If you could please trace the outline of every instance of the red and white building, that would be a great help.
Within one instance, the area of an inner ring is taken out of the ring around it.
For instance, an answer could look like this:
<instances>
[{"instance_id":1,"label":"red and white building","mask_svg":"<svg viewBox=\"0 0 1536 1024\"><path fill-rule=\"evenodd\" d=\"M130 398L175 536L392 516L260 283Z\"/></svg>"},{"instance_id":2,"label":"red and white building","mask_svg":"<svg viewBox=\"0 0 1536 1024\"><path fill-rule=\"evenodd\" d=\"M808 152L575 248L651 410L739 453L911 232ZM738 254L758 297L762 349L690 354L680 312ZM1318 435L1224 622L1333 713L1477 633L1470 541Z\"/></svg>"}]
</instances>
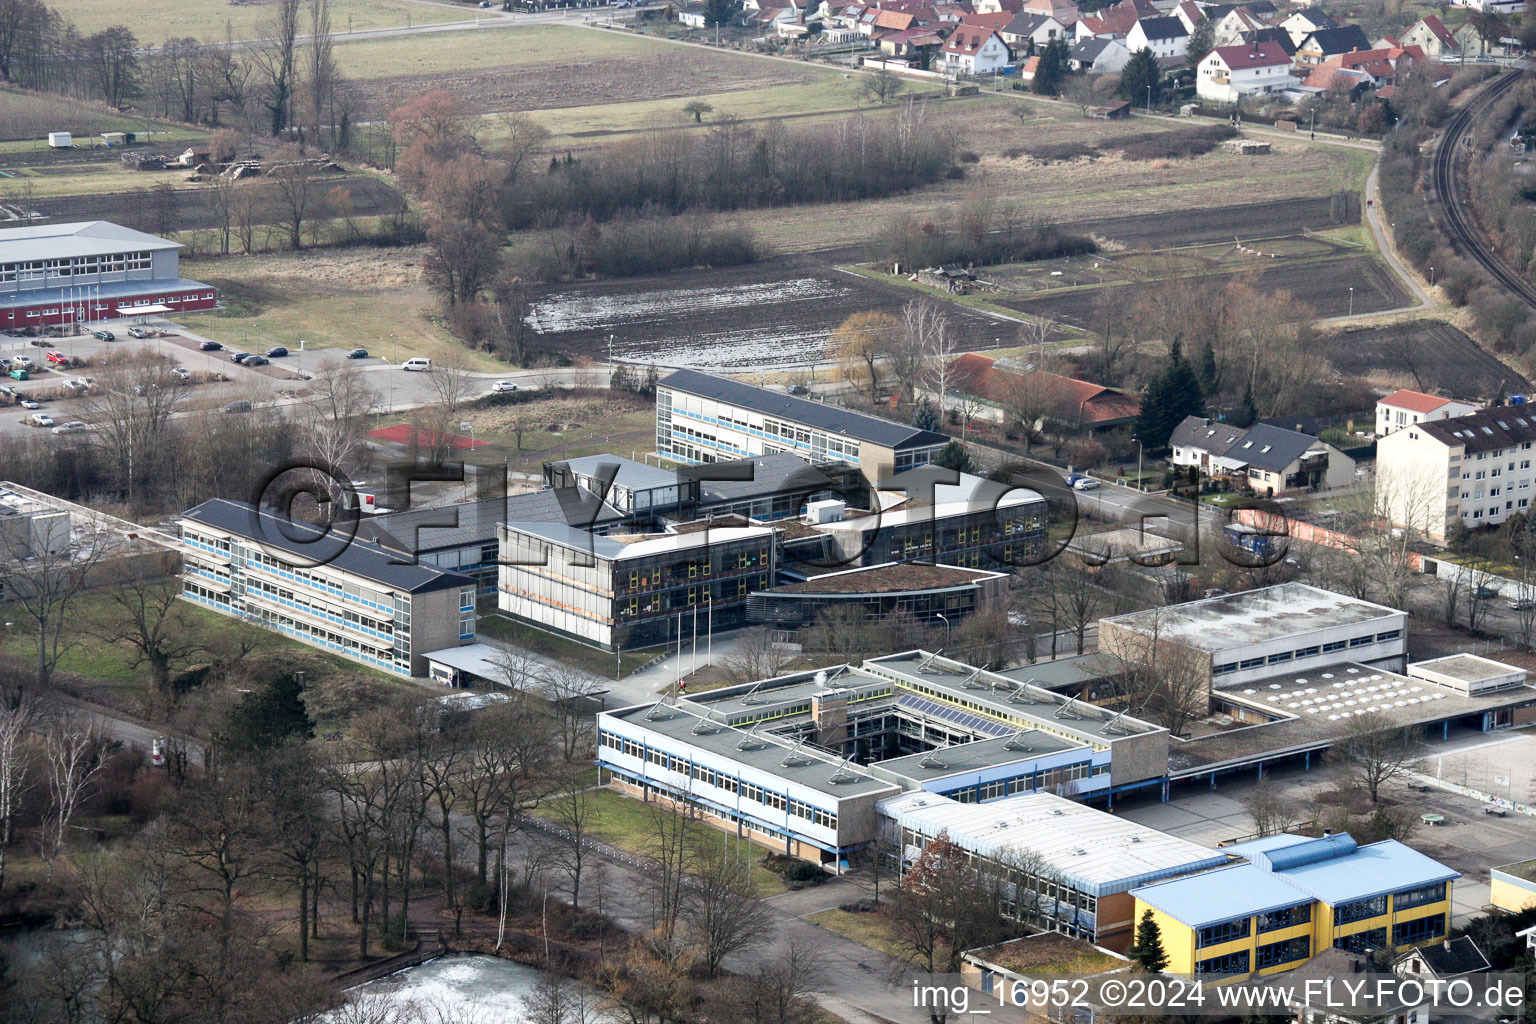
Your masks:
<instances>
[{"instance_id":1,"label":"red and white building","mask_svg":"<svg viewBox=\"0 0 1536 1024\"><path fill-rule=\"evenodd\" d=\"M1379 400L1376 405L1376 433L1379 438L1404 427L1424 422L1466 416L1477 411L1482 407L1476 404L1437 396L1408 389L1400 389Z\"/></svg>"},{"instance_id":2,"label":"red and white building","mask_svg":"<svg viewBox=\"0 0 1536 1024\"><path fill-rule=\"evenodd\" d=\"M1250 45L1218 46L1202 59L1198 67L1196 90L1199 98L1216 103L1234 104L1251 95L1271 93L1293 88L1298 82L1290 73L1292 59L1278 42L1263 42Z\"/></svg>"},{"instance_id":3,"label":"red and white building","mask_svg":"<svg viewBox=\"0 0 1536 1024\"><path fill-rule=\"evenodd\" d=\"M0 229L0 329L82 323L147 313L171 313L215 308L218 295L214 287L179 276L179 251L183 245L105 221L93 221Z\"/></svg>"}]
</instances>

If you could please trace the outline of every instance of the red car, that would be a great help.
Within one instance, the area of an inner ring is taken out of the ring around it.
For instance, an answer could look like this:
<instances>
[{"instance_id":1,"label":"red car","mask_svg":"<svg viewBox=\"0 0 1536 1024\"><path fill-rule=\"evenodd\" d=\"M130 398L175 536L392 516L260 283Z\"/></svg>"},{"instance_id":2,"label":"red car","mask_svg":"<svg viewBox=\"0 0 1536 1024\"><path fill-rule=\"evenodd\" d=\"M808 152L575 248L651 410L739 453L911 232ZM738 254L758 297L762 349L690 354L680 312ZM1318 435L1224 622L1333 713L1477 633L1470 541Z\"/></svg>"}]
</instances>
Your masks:
<instances>
[{"instance_id":1,"label":"red car","mask_svg":"<svg viewBox=\"0 0 1536 1024\"><path fill-rule=\"evenodd\" d=\"M70 359L64 353L54 350L46 353L46 359L49 363L61 366L67 365Z\"/></svg>"}]
</instances>

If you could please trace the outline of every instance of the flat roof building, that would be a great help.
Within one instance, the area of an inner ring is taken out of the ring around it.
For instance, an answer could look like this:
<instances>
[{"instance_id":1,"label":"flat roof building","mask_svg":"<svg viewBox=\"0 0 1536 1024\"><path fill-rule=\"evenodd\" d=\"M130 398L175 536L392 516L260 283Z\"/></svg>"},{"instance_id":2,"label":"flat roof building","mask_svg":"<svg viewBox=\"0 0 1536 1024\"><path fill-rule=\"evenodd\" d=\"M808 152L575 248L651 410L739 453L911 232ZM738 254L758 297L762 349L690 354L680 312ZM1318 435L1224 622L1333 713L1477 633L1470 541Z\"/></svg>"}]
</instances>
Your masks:
<instances>
[{"instance_id":1,"label":"flat roof building","mask_svg":"<svg viewBox=\"0 0 1536 1024\"><path fill-rule=\"evenodd\" d=\"M1148 908L1159 926L1170 973L1238 977L1291 970L1330 947L1360 954L1368 950L1394 950L1444 938L1450 925L1450 884L1460 873L1393 839L1361 846L1350 835L1326 834L1320 838L1282 834L1226 847L1225 853L1246 859L1248 863L1133 889L1136 919Z\"/></svg>"},{"instance_id":2,"label":"flat roof building","mask_svg":"<svg viewBox=\"0 0 1536 1024\"><path fill-rule=\"evenodd\" d=\"M1406 670L1408 676L1432 682L1470 697L1526 686L1528 674L1526 670L1467 653L1463 653L1409 664Z\"/></svg>"},{"instance_id":3,"label":"flat roof building","mask_svg":"<svg viewBox=\"0 0 1536 1024\"><path fill-rule=\"evenodd\" d=\"M857 464L868 482L875 483L899 472L928 464L950 440L946 435L688 369L674 371L659 382L657 392L657 454L685 463L706 463L788 451L814 462L830 459L845 459Z\"/></svg>"},{"instance_id":4,"label":"flat roof building","mask_svg":"<svg viewBox=\"0 0 1536 1024\"><path fill-rule=\"evenodd\" d=\"M1006 574L992 571L913 562L887 563L808 576L805 580L750 593L748 603L748 621L767 624L782 628L798 628L814 624L818 617L829 611L856 609L870 621L905 620L916 624L945 620L954 625L977 612L999 608L1006 595Z\"/></svg>"},{"instance_id":5,"label":"flat roof building","mask_svg":"<svg viewBox=\"0 0 1536 1024\"><path fill-rule=\"evenodd\" d=\"M474 641L476 620L474 580L461 574L417 564L402 563L395 553L342 532L329 532L237 502L214 499L183 513L181 524L183 598L210 609L260 625L309 644L401 676L426 676L426 653Z\"/></svg>"},{"instance_id":6,"label":"flat roof building","mask_svg":"<svg viewBox=\"0 0 1536 1024\"><path fill-rule=\"evenodd\" d=\"M1290 671L1312 671L1352 661L1395 670L1402 667L1406 651L1406 612L1295 582L1102 619L1099 635L1101 649L1130 661L1149 662L1153 649L1186 651L1204 663L1212 686L1229 688Z\"/></svg>"},{"instance_id":7,"label":"flat roof building","mask_svg":"<svg viewBox=\"0 0 1536 1024\"><path fill-rule=\"evenodd\" d=\"M135 309L156 304L177 312L215 307L216 293L212 286L179 277L179 243L104 221L0 228L0 329L79 324L133 314Z\"/></svg>"}]
</instances>

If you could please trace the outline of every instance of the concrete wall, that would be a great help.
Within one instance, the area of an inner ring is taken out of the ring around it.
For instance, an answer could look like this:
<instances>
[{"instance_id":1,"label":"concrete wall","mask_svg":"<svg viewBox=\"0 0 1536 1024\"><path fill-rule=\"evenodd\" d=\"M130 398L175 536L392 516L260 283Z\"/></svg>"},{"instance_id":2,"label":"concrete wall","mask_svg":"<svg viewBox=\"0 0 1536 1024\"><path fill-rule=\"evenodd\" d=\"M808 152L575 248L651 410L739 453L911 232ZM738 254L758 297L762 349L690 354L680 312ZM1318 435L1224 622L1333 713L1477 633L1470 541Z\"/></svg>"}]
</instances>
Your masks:
<instances>
[{"instance_id":1,"label":"concrete wall","mask_svg":"<svg viewBox=\"0 0 1536 1024\"><path fill-rule=\"evenodd\" d=\"M411 672L412 676L427 676L428 668L424 655L433 651L458 646L472 641L463 640L460 635L460 589L468 589L473 595L475 587L460 588L456 587L413 596L411 600L411 632L410 636Z\"/></svg>"},{"instance_id":2,"label":"concrete wall","mask_svg":"<svg viewBox=\"0 0 1536 1024\"><path fill-rule=\"evenodd\" d=\"M1115 787L1164 777L1168 772L1169 735L1165 729L1154 732L1132 736L1115 738L1111 745L1111 762L1110 785Z\"/></svg>"}]
</instances>

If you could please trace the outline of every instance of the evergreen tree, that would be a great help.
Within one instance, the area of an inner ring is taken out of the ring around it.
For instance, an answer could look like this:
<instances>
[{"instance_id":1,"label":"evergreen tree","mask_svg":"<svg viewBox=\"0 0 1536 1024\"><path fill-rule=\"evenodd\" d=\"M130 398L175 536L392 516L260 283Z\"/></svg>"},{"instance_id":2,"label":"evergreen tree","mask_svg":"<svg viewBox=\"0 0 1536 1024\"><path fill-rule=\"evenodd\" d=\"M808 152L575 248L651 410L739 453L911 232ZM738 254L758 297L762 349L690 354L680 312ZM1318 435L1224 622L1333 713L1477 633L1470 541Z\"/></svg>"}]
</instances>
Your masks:
<instances>
[{"instance_id":1,"label":"evergreen tree","mask_svg":"<svg viewBox=\"0 0 1536 1024\"><path fill-rule=\"evenodd\" d=\"M1186 58L1190 66L1194 66L1214 48L1214 26L1209 18L1198 23L1188 37Z\"/></svg>"},{"instance_id":2,"label":"evergreen tree","mask_svg":"<svg viewBox=\"0 0 1536 1024\"><path fill-rule=\"evenodd\" d=\"M942 427L941 417L937 409L932 402L925 397L919 401L913 416L913 426L921 430L941 431Z\"/></svg>"},{"instance_id":3,"label":"evergreen tree","mask_svg":"<svg viewBox=\"0 0 1536 1024\"><path fill-rule=\"evenodd\" d=\"M1160 375L1150 382L1143 397L1141 409L1133 433L1149 449L1167 448L1172 431L1186 416L1202 414L1204 410L1204 396L1194 370L1183 357L1180 345L1176 340L1170 350L1170 362Z\"/></svg>"},{"instance_id":4,"label":"evergreen tree","mask_svg":"<svg viewBox=\"0 0 1536 1024\"><path fill-rule=\"evenodd\" d=\"M270 750L293 738L309 739L313 737L313 723L308 714L302 696L302 681L297 673L283 672L245 695L230 711L226 720L226 741L231 749L248 752Z\"/></svg>"},{"instance_id":5,"label":"evergreen tree","mask_svg":"<svg viewBox=\"0 0 1536 1024\"><path fill-rule=\"evenodd\" d=\"M933 460L933 465L965 473L974 472L976 468L974 461L965 447L959 441L951 440Z\"/></svg>"},{"instance_id":6,"label":"evergreen tree","mask_svg":"<svg viewBox=\"0 0 1536 1024\"><path fill-rule=\"evenodd\" d=\"M1251 427L1257 419L1257 410L1253 398L1251 384L1246 384L1242 401L1235 413L1232 421L1235 426L1244 428Z\"/></svg>"},{"instance_id":7,"label":"evergreen tree","mask_svg":"<svg viewBox=\"0 0 1536 1024\"><path fill-rule=\"evenodd\" d=\"M1158 973L1165 969L1168 963L1167 955L1161 940L1160 928L1154 918L1152 910L1148 909L1144 912L1137 927L1135 940L1127 952L1131 960L1135 962L1141 971L1148 973Z\"/></svg>"},{"instance_id":8,"label":"evergreen tree","mask_svg":"<svg viewBox=\"0 0 1536 1024\"><path fill-rule=\"evenodd\" d=\"M1057 95L1061 84L1070 72L1069 64L1070 52L1064 38L1058 37L1050 40L1041 52L1036 72L1031 84L1033 92L1042 95Z\"/></svg>"},{"instance_id":9,"label":"evergreen tree","mask_svg":"<svg viewBox=\"0 0 1536 1024\"><path fill-rule=\"evenodd\" d=\"M1216 395L1219 391L1219 371L1213 345L1208 339L1202 352L1199 377L1203 392L1208 395Z\"/></svg>"},{"instance_id":10,"label":"evergreen tree","mask_svg":"<svg viewBox=\"0 0 1536 1024\"><path fill-rule=\"evenodd\" d=\"M610 389L616 391L628 392L636 390L632 372L625 364L614 365L610 378Z\"/></svg>"},{"instance_id":11,"label":"evergreen tree","mask_svg":"<svg viewBox=\"0 0 1536 1024\"><path fill-rule=\"evenodd\" d=\"M1143 47L1135 52L1122 70L1119 94L1136 105L1157 102L1160 92L1160 72L1155 58L1150 48Z\"/></svg>"},{"instance_id":12,"label":"evergreen tree","mask_svg":"<svg viewBox=\"0 0 1536 1024\"><path fill-rule=\"evenodd\" d=\"M656 392L659 378L658 370L655 364L648 364L643 380L640 384L640 394L654 398Z\"/></svg>"}]
</instances>

